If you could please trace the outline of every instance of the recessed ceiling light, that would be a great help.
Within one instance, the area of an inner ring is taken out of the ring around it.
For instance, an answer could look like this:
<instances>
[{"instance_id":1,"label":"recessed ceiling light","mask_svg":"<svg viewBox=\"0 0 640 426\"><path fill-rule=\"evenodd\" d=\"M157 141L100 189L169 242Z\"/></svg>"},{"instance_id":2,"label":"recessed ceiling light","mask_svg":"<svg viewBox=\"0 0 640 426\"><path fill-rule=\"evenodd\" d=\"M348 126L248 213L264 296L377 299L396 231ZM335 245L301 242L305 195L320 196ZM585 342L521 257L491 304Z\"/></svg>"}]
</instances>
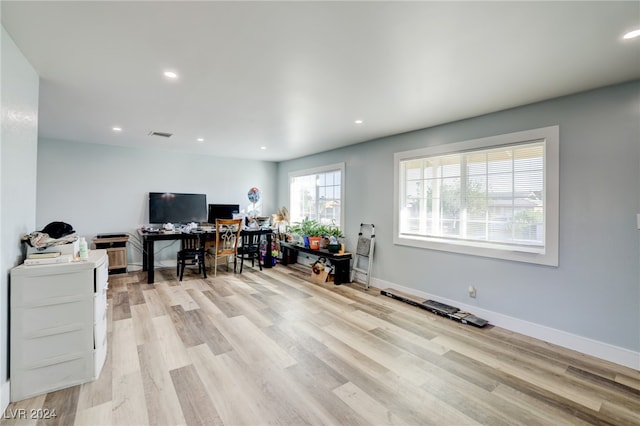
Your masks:
<instances>
[{"instance_id":1,"label":"recessed ceiling light","mask_svg":"<svg viewBox=\"0 0 640 426\"><path fill-rule=\"evenodd\" d=\"M359 120L355 120L354 123L358 125L363 124L363 120L357 119Z\"/></svg>"},{"instance_id":2,"label":"recessed ceiling light","mask_svg":"<svg viewBox=\"0 0 640 426\"><path fill-rule=\"evenodd\" d=\"M196 140L199 142L203 142L204 140L204 138L197 138Z\"/></svg>"},{"instance_id":3,"label":"recessed ceiling light","mask_svg":"<svg viewBox=\"0 0 640 426\"><path fill-rule=\"evenodd\" d=\"M261 146L260 148L261 150L265 150L268 148L265 146Z\"/></svg>"},{"instance_id":4,"label":"recessed ceiling light","mask_svg":"<svg viewBox=\"0 0 640 426\"><path fill-rule=\"evenodd\" d=\"M640 36L640 29L636 29L627 33L622 37L625 39L632 39Z\"/></svg>"},{"instance_id":5,"label":"recessed ceiling light","mask_svg":"<svg viewBox=\"0 0 640 426\"><path fill-rule=\"evenodd\" d=\"M122 130L122 128L120 127L112 127L112 130L115 132L121 132Z\"/></svg>"},{"instance_id":6,"label":"recessed ceiling light","mask_svg":"<svg viewBox=\"0 0 640 426\"><path fill-rule=\"evenodd\" d=\"M178 77L177 73L176 73L172 71L165 71L164 74L165 77L169 79L177 79Z\"/></svg>"}]
</instances>

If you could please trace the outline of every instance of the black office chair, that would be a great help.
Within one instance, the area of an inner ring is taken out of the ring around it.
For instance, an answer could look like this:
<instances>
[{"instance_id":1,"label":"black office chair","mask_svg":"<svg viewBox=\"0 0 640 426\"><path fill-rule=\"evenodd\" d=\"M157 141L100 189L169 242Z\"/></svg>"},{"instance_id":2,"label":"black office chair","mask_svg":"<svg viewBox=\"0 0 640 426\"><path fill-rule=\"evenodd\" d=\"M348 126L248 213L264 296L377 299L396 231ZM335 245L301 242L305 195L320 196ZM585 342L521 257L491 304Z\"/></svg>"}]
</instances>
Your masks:
<instances>
[{"instance_id":1,"label":"black office chair","mask_svg":"<svg viewBox=\"0 0 640 426\"><path fill-rule=\"evenodd\" d=\"M237 256L240 260L240 273L242 273L244 260L251 260L253 268L255 265L255 260L257 260L260 269L262 272L262 267L260 251L260 244L261 236L259 232L244 231L241 235L241 244L237 250Z\"/></svg>"},{"instance_id":2,"label":"black office chair","mask_svg":"<svg viewBox=\"0 0 640 426\"><path fill-rule=\"evenodd\" d=\"M198 273L203 273L204 278L207 278L205 260L205 250L198 235L194 235L185 238L181 240L181 249L177 254L177 275L179 276L179 280L182 281L184 272L186 266L198 266Z\"/></svg>"}]
</instances>

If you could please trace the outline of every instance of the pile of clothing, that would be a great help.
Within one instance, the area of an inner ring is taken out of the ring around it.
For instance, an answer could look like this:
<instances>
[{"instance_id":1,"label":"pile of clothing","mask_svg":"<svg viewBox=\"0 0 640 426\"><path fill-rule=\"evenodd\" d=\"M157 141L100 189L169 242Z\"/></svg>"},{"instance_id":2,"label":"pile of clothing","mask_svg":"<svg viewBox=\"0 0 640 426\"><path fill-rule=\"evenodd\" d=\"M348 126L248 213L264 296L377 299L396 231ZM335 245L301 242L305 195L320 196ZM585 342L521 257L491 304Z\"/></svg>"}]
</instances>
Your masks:
<instances>
[{"instance_id":1,"label":"pile of clothing","mask_svg":"<svg viewBox=\"0 0 640 426\"><path fill-rule=\"evenodd\" d=\"M22 237L22 241L26 243L30 246L39 249L44 249L53 246L66 244L75 242L78 237L76 236L75 231L72 226L64 222L56 221L48 224L40 231L33 232Z\"/></svg>"}]
</instances>

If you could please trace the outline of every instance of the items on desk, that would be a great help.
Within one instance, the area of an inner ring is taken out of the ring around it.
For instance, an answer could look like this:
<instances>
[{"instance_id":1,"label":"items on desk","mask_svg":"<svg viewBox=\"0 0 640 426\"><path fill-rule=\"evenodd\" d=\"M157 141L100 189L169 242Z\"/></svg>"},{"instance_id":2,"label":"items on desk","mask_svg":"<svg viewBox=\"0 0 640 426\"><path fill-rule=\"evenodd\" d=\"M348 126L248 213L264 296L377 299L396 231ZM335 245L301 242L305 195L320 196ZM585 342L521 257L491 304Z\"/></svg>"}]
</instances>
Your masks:
<instances>
[{"instance_id":1,"label":"items on desk","mask_svg":"<svg viewBox=\"0 0 640 426\"><path fill-rule=\"evenodd\" d=\"M272 214L272 221L273 227L279 230L279 232L282 227L282 234L286 229L286 227L289 223L290 218L289 213L287 208L283 206L283 207L279 209L277 213Z\"/></svg>"},{"instance_id":2,"label":"items on desk","mask_svg":"<svg viewBox=\"0 0 640 426\"><path fill-rule=\"evenodd\" d=\"M186 224L177 226L175 224L169 223L163 224L162 229L149 226L144 226L140 228L141 232L146 233L154 234L159 233L171 234L172 233L182 233L205 232L210 232L215 229L211 226L201 226L194 222Z\"/></svg>"},{"instance_id":3,"label":"items on desk","mask_svg":"<svg viewBox=\"0 0 640 426\"><path fill-rule=\"evenodd\" d=\"M182 225L178 228L179 231L183 233L189 233L194 232L199 230L199 227L197 223L193 222L190 223Z\"/></svg>"},{"instance_id":4,"label":"items on desk","mask_svg":"<svg viewBox=\"0 0 640 426\"><path fill-rule=\"evenodd\" d=\"M256 216L258 217L251 217L244 215L238 215L241 217L235 217L235 214L233 218L244 218L243 225L243 229L248 230L266 229L270 229L270 218L268 217Z\"/></svg>"}]
</instances>

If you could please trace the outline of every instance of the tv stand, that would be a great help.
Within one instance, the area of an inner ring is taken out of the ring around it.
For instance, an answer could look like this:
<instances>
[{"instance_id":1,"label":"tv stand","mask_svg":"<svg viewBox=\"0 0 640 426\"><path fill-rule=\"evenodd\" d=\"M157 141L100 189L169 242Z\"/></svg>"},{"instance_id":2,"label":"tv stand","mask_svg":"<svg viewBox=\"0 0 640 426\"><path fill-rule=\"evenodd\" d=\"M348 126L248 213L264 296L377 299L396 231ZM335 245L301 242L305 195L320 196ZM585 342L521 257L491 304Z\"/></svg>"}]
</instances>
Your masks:
<instances>
[{"instance_id":1,"label":"tv stand","mask_svg":"<svg viewBox=\"0 0 640 426\"><path fill-rule=\"evenodd\" d=\"M127 244L129 237L125 234L102 234L93 239L96 249L106 249L109 262L108 270L109 274L113 274L126 273L128 264L127 259Z\"/></svg>"}]
</instances>

